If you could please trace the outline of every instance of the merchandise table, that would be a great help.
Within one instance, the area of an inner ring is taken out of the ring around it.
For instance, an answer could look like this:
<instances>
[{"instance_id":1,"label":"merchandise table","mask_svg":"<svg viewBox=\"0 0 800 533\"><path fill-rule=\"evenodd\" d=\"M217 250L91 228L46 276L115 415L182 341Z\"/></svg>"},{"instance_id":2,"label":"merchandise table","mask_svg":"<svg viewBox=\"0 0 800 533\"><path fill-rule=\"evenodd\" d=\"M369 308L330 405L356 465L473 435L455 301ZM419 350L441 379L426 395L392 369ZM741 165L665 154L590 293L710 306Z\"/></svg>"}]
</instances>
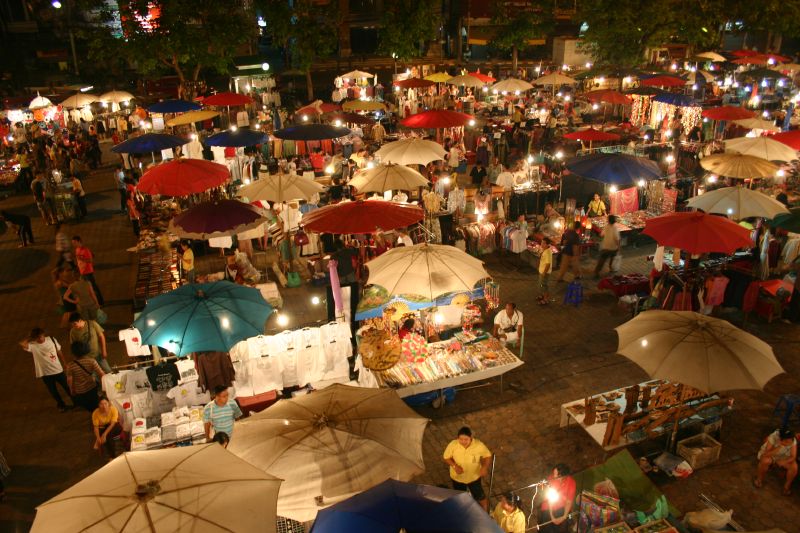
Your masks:
<instances>
[{"instance_id":1,"label":"merchandise table","mask_svg":"<svg viewBox=\"0 0 800 533\"><path fill-rule=\"evenodd\" d=\"M634 273L622 276L617 275L606 277L599 282L597 286L599 290L610 290L618 298L625 295L645 293L649 292L649 278L639 273Z\"/></svg>"},{"instance_id":2,"label":"merchandise table","mask_svg":"<svg viewBox=\"0 0 800 533\"><path fill-rule=\"evenodd\" d=\"M139 254L139 262L137 270L137 278L134 293L134 310L142 310L149 299L177 288L179 279L177 267L177 253L173 248L169 253L155 252Z\"/></svg>"}]
</instances>

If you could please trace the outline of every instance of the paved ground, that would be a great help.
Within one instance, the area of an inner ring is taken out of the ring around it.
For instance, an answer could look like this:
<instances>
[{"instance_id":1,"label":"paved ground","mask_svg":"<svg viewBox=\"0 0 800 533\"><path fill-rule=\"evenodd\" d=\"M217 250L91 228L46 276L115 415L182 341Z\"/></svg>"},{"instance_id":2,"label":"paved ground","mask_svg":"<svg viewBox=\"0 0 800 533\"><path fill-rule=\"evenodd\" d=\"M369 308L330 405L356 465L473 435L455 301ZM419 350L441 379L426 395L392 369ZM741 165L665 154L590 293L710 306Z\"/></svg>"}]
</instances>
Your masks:
<instances>
[{"instance_id":1,"label":"paved ground","mask_svg":"<svg viewBox=\"0 0 800 533\"><path fill-rule=\"evenodd\" d=\"M427 471L418 481L446 485L448 472L440 459L441 452L460 426L467 424L497 453L494 491L525 486L544 477L554 462L566 462L577 470L604 460L601 449L578 427L558 428L558 406L567 401L641 381L647 377L639 368L615 353L616 337L613 328L629 318L610 295L590 290L586 302L578 308L555 305L541 309L534 301L535 276L513 256L488 257L489 270L500 281L502 300L514 299L526 315L525 365L506 377L506 391L500 394L498 385L459 392L455 403L438 410L426 407L418 410L432 419L424 443ZM18 250L14 234L0 235L0 343L4 346L0 390L6 391L0 405L0 447L14 470L7 482L8 498L0 506L0 531L28 531L38 505L104 464L93 449L88 414L77 412L57 413L43 385L34 378L32 361L16 344L33 326L42 325L61 340L65 338L54 311L56 298L48 277L55 260L52 228L43 227L28 195L0 201L0 208L20 209L33 216L36 246ZM763 437L777 425L771 411L778 394L800 391L798 351L800 331L796 326L778 322L768 325L757 321L746 328L771 344L787 373L774 379L763 392L736 393L736 412L724 421L722 460L682 481L658 481L671 502L684 511L699 508L698 494L703 493L735 512L735 518L752 530L781 527L789 533L796 531L800 518L798 495L782 497L778 474L770 475L763 490L751 487L755 453ZM97 278L107 300L109 346L112 362L124 361L122 343L116 341L116 332L130 324L134 255L124 251L135 243L127 218L116 213L117 198L109 172L95 174L84 182L89 195L89 217L84 223L69 225L68 232L81 235L96 254ZM304 288L284 291L287 311L298 323L320 318L320 310L309 303L312 292ZM651 249L626 250L624 269L646 271L643 256ZM214 263L210 257L199 268L210 268ZM631 450L636 455L654 450Z\"/></svg>"}]
</instances>

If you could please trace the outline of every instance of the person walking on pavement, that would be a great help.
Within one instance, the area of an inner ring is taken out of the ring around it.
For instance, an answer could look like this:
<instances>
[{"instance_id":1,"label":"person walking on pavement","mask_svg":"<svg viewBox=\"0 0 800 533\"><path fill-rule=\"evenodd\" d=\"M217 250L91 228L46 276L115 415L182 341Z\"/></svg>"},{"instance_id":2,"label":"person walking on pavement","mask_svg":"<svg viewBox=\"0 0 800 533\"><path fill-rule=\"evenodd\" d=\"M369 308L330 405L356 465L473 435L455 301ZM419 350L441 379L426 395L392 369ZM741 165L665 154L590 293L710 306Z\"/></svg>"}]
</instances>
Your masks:
<instances>
[{"instance_id":1,"label":"person walking on pavement","mask_svg":"<svg viewBox=\"0 0 800 533\"><path fill-rule=\"evenodd\" d=\"M118 191L120 198L120 212L125 214L128 204L128 198L126 178L122 165L116 165L114 175L115 185Z\"/></svg>"},{"instance_id":2,"label":"person walking on pavement","mask_svg":"<svg viewBox=\"0 0 800 533\"><path fill-rule=\"evenodd\" d=\"M594 271L594 277L599 278L602 269L607 259L609 262L609 269L613 274L613 268L614 258L619 252L621 240L619 230L615 224L617 219L615 215L608 215L608 223L602 232L602 240L600 246L600 255Z\"/></svg>"},{"instance_id":3,"label":"person walking on pavement","mask_svg":"<svg viewBox=\"0 0 800 533\"><path fill-rule=\"evenodd\" d=\"M478 439L473 438L471 429L465 426L458 430L457 438L449 443L443 454L443 461L449 465L452 485L455 490L468 491L488 513L488 500L481 483L482 478L487 477L492 461L492 452Z\"/></svg>"},{"instance_id":4,"label":"person walking on pavement","mask_svg":"<svg viewBox=\"0 0 800 533\"><path fill-rule=\"evenodd\" d=\"M68 398L70 394L68 383L64 371L64 359L60 344L51 336L47 336L44 329L38 327L33 329L28 337L19 342L20 346L26 351L32 354L34 363L36 377L42 380L51 396L56 400L59 411L63 412L70 408L58 392L57 386L58 384Z\"/></svg>"},{"instance_id":5,"label":"person walking on pavement","mask_svg":"<svg viewBox=\"0 0 800 533\"><path fill-rule=\"evenodd\" d=\"M561 263L557 280L558 282L562 282L565 274L568 270L572 271L576 279L581 278L580 263L580 237L577 230L580 228L580 222L575 222L573 227L565 231L562 237L561 243L562 247L561 259Z\"/></svg>"},{"instance_id":6,"label":"person walking on pavement","mask_svg":"<svg viewBox=\"0 0 800 533\"><path fill-rule=\"evenodd\" d=\"M84 319L89 320L97 320L99 310L100 306L91 284L84 279L78 278L71 282L68 286L62 297L63 301L74 306Z\"/></svg>"},{"instance_id":7,"label":"person walking on pavement","mask_svg":"<svg viewBox=\"0 0 800 533\"><path fill-rule=\"evenodd\" d=\"M46 186L45 177L41 174L37 172L31 184L31 191L36 205L45 224L50 225L55 222L53 215L50 211L47 201Z\"/></svg>"},{"instance_id":8,"label":"person walking on pavement","mask_svg":"<svg viewBox=\"0 0 800 533\"><path fill-rule=\"evenodd\" d=\"M98 381L102 379L105 373L95 360L88 354L86 345L82 342L76 341L71 344L73 360L67 363L65 372L72 397L74 405L78 406L91 413L98 407Z\"/></svg>"},{"instance_id":9,"label":"person walking on pavement","mask_svg":"<svg viewBox=\"0 0 800 533\"><path fill-rule=\"evenodd\" d=\"M80 236L76 235L72 237L72 244L74 249L74 253L79 272L82 278L91 283L99 305L104 307L104 299L94 277L94 266L93 255L90 249L84 245Z\"/></svg>"},{"instance_id":10,"label":"person walking on pavement","mask_svg":"<svg viewBox=\"0 0 800 533\"><path fill-rule=\"evenodd\" d=\"M229 437L233 434L235 420L242 417L242 412L238 405L234 400L230 400L228 388L223 385L219 385L215 387L212 401L205 405L203 411L203 418L205 433L208 441L211 441L214 436L221 432Z\"/></svg>"},{"instance_id":11,"label":"person walking on pavement","mask_svg":"<svg viewBox=\"0 0 800 533\"><path fill-rule=\"evenodd\" d=\"M76 312L70 315L70 335L69 333L70 344L77 342L83 343L88 349L87 356L93 357L105 373L111 373L112 371L107 360L107 346L103 328L95 320L85 320L80 313Z\"/></svg>"},{"instance_id":12,"label":"person walking on pavement","mask_svg":"<svg viewBox=\"0 0 800 533\"><path fill-rule=\"evenodd\" d=\"M85 195L86 195L81 182L75 174L71 175L72 192L74 200L75 200L76 218L79 221L86 217L88 213Z\"/></svg>"},{"instance_id":13,"label":"person walking on pavement","mask_svg":"<svg viewBox=\"0 0 800 533\"><path fill-rule=\"evenodd\" d=\"M12 224L15 228L18 236L20 239L20 243L19 248L26 247L30 244L34 244L31 221L30 217L26 215L18 213L13 213L3 209L0 213L0 219Z\"/></svg>"},{"instance_id":14,"label":"person walking on pavement","mask_svg":"<svg viewBox=\"0 0 800 533\"><path fill-rule=\"evenodd\" d=\"M61 223L55 223L55 248L59 258L56 266L61 267L66 264L74 268L75 268L74 260L70 240L65 231L63 231Z\"/></svg>"}]
</instances>

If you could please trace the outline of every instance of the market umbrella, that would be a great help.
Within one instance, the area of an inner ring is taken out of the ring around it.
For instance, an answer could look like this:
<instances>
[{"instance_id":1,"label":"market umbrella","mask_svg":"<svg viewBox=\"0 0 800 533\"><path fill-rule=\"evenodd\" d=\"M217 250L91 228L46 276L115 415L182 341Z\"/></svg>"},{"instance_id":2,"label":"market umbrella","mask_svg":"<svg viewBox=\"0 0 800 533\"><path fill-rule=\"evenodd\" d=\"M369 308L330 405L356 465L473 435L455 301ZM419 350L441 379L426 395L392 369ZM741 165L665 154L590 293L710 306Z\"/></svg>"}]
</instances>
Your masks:
<instances>
[{"instance_id":1,"label":"market umbrella","mask_svg":"<svg viewBox=\"0 0 800 533\"><path fill-rule=\"evenodd\" d=\"M157 152L166 149L178 147L188 143L189 141L178 136L166 134L152 133L147 133L136 137L132 137L127 140L122 142L111 148L111 151L115 153L132 153L141 154Z\"/></svg>"},{"instance_id":2,"label":"market umbrella","mask_svg":"<svg viewBox=\"0 0 800 533\"><path fill-rule=\"evenodd\" d=\"M797 151L785 144L768 137L741 137L730 139L724 141L726 152L733 152L758 157L770 161L778 161L787 162L798 159Z\"/></svg>"},{"instance_id":3,"label":"market umbrella","mask_svg":"<svg viewBox=\"0 0 800 533\"><path fill-rule=\"evenodd\" d=\"M571 77L558 73L553 73L551 74L545 75L533 80L533 85L568 85L577 83L577 80Z\"/></svg>"},{"instance_id":4,"label":"market umbrella","mask_svg":"<svg viewBox=\"0 0 800 533\"><path fill-rule=\"evenodd\" d=\"M134 324L141 334L142 345L156 345L178 355L207 351L227 351L234 345L242 340L263 334L266 321L273 309L265 300L258 289L225 281L208 283L187 284L169 292L150 299Z\"/></svg>"},{"instance_id":5,"label":"market umbrella","mask_svg":"<svg viewBox=\"0 0 800 533\"><path fill-rule=\"evenodd\" d=\"M38 506L31 532L76 531L148 532L207 531L276 531L276 504L281 480L247 463L215 443L178 447L123 454L60 494Z\"/></svg>"},{"instance_id":6,"label":"market umbrella","mask_svg":"<svg viewBox=\"0 0 800 533\"><path fill-rule=\"evenodd\" d=\"M749 231L724 217L695 211L693 212L677 212L653 218L647 220L643 233L653 238L659 245L679 248L692 254L713 253L711 252L730 254L740 248L751 247L753 243Z\"/></svg>"},{"instance_id":7,"label":"market umbrella","mask_svg":"<svg viewBox=\"0 0 800 533\"><path fill-rule=\"evenodd\" d=\"M724 62L728 59L717 52L709 51L707 52L702 52L695 55L695 57L699 58L706 59L713 62Z\"/></svg>"},{"instance_id":8,"label":"market umbrella","mask_svg":"<svg viewBox=\"0 0 800 533\"><path fill-rule=\"evenodd\" d=\"M653 96L665 93L664 89L660 89L655 87L649 87L644 86L640 87L637 87L625 90L623 94L629 95L648 96Z\"/></svg>"},{"instance_id":9,"label":"market umbrella","mask_svg":"<svg viewBox=\"0 0 800 533\"><path fill-rule=\"evenodd\" d=\"M660 75L656 75L640 79L640 85L645 86L670 87L681 87L685 85L685 80L679 76L675 76L662 74Z\"/></svg>"},{"instance_id":10,"label":"market umbrella","mask_svg":"<svg viewBox=\"0 0 800 533\"><path fill-rule=\"evenodd\" d=\"M31 100L27 107L31 110L42 109L50 107L53 105L51 101L48 98L40 96L37 91L37 97Z\"/></svg>"},{"instance_id":11,"label":"market umbrella","mask_svg":"<svg viewBox=\"0 0 800 533\"><path fill-rule=\"evenodd\" d=\"M421 174L415 170L406 166L392 163L385 163L369 169L359 171L348 184L353 187L360 193L374 192L381 193L391 190L413 191L420 187L430 186L428 180Z\"/></svg>"},{"instance_id":12,"label":"market umbrella","mask_svg":"<svg viewBox=\"0 0 800 533\"><path fill-rule=\"evenodd\" d=\"M620 136L616 134L602 131L589 127L589 128L568 133L563 135L564 138L574 140L587 141L591 144L595 141L600 141L619 140Z\"/></svg>"},{"instance_id":13,"label":"market umbrella","mask_svg":"<svg viewBox=\"0 0 800 533\"><path fill-rule=\"evenodd\" d=\"M708 192L690 199L687 204L690 207L703 210L707 213L717 213L726 215L735 220L739 220L754 217L760 217L770 219L782 213L788 213L787 208L780 202L758 191L743 187L726 187Z\"/></svg>"},{"instance_id":14,"label":"market umbrella","mask_svg":"<svg viewBox=\"0 0 800 533\"><path fill-rule=\"evenodd\" d=\"M749 155L744 155L736 153L725 153L721 154L716 154L703 158L700 162L702 167L707 170L723 176L742 179L755 178L774 177L779 167L775 164L762 158Z\"/></svg>"},{"instance_id":15,"label":"market umbrella","mask_svg":"<svg viewBox=\"0 0 800 533\"><path fill-rule=\"evenodd\" d=\"M340 123L366 125L371 125L377 122L371 117L350 112L337 112L325 116L326 120L333 122L339 121Z\"/></svg>"},{"instance_id":16,"label":"market umbrella","mask_svg":"<svg viewBox=\"0 0 800 533\"><path fill-rule=\"evenodd\" d=\"M369 276L368 283L385 287L390 295L411 294L425 297L432 300L443 294L458 291L471 291L479 281L490 277L480 260L452 246L422 243L412 246L394 248L368 262Z\"/></svg>"},{"instance_id":17,"label":"market umbrella","mask_svg":"<svg viewBox=\"0 0 800 533\"><path fill-rule=\"evenodd\" d=\"M731 55L735 57L745 57L756 56L760 54L755 50L744 49L741 49L730 52Z\"/></svg>"},{"instance_id":18,"label":"market umbrella","mask_svg":"<svg viewBox=\"0 0 800 533\"><path fill-rule=\"evenodd\" d=\"M534 88L533 85L526 81L514 78L507 78L496 83L492 86L492 90L500 92L514 92L518 91L522 92L530 90Z\"/></svg>"},{"instance_id":19,"label":"market umbrella","mask_svg":"<svg viewBox=\"0 0 800 533\"><path fill-rule=\"evenodd\" d=\"M444 159L446 152L442 146L436 142L412 137L385 144L374 154L383 161L390 162L402 165L416 164L421 165L426 165L433 161Z\"/></svg>"},{"instance_id":20,"label":"market umbrella","mask_svg":"<svg viewBox=\"0 0 800 533\"><path fill-rule=\"evenodd\" d=\"M302 141L322 140L340 138L350 134L352 130L342 127L337 127L325 124L301 124L287 127L274 132L273 136L280 139Z\"/></svg>"},{"instance_id":21,"label":"market umbrella","mask_svg":"<svg viewBox=\"0 0 800 533\"><path fill-rule=\"evenodd\" d=\"M99 97L95 95L86 93L78 93L65 99L59 105L67 109L76 109L84 107L93 103L94 102L99 101Z\"/></svg>"},{"instance_id":22,"label":"market umbrella","mask_svg":"<svg viewBox=\"0 0 800 533\"><path fill-rule=\"evenodd\" d=\"M715 120L737 120L757 117L756 113L753 112L738 106L720 106L706 109L702 111L701 116Z\"/></svg>"},{"instance_id":23,"label":"market umbrella","mask_svg":"<svg viewBox=\"0 0 800 533\"><path fill-rule=\"evenodd\" d=\"M800 130L791 130L778 133L769 137L772 139L778 141L787 145L796 150L800 150Z\"/></svg>"},{"instance_id":24,"label":"market umbrella","mask_svg":"<svg viewBox=\"0 0 800 533\"><path fill-rule=\"evenodd\" d=\"M741 119L731 121L735 124L748 129L757 129L774 132L780 131L779 127L775 125L774 121L765 120L760 118L750 118L748 119Z\"/></svg>"},{"instance_id":25,"label":"market umbrella","mask_svg":"<svg viewBox=\"0 0 800 533\"><path fill-rule=\"evenodd\" d=\"M464 126L468 125L470 121L474 121L474 116L459 112L447 110L431 110L411 115L405 118L401 121L401 125L411 128L434 129Z\"/></svg>"},{"instance_id":26,"label":"market umbrella","mask_svg":"<svg viewBox=\"0 0 800 533\"><path fill-rule=\"evenodd\" d=\"M117 91L115 90L104 93L99 96L99 101L109 103L115 103L117 104L127 102L134 99L134 95L126 91Z\"/></svg>"},{"instance_id":27,"label":"market umbrella","mask_svg":"<svg viewBox=\"0 0 800 533\"><path fill-rule=\"evenodd\" d=\"M232 128L215 134L207 138L204 142L207 146L240 147L247 147L262 144L268 141L268 135L262 131L256 130L252 130L248 128Z\"/></svg>"},{"instance_id":28,"label":"market umbrella","mask_svg":"<svg viewBox=\"0 0 800 533\"><path fill-rule=\"evenodd\" d=\"M698 106L697 102L690 96L684 94L678 93L663 92L652 97L654 102L659 102L681 107Z\"/></svg>"},{"instance_id":29,"label":"market umbrella","mask_svg":"<svg viewBox=\"0 0 800 533\"><path fill-rule=\"evenodd\" d=\"M198 111L190 111L169 119L166 123L166 125L171 127L190 124L211 119L219 115L220 113L216 111L206 110L202 110Z\"/></svg>"},{"instance_id":30,"label":"market umbrella","mask_svg":"<svg viewBox=\"0 0 800 533\"><path fill-rule=\"evenodd\" d=\"M226 166L210 161L198 159L186 159L182 158L161 163L152 167L144 173L137 185L137 189L143 193L152 195L156 194L177 197L200 193L223 184L230 178L230 173Z\"/></svg>"},{"instance_id":31,"label":"market umbrella","mask_svg":"<svg viewBox=\"0 0 800 533\"><path fill-rule=\"evenodd\" d=\"M573 158L566 163L566 167L571 173L608 184L625 185L635 183L642 179L649 180L662 178L662 172L655 162L647 158L617 153L607 154L601 153Z\"/></svg>"},{"instance_id":32,"label":"market umbrella","mask_svg":"<svg viewBox=\"0 0 800 533\"><path fill-rule=\"evenodd\" d=\"M269 473L283 479L277 505L278 515L301 521L312 520L322 508L377 485L389 478L405 481L424 471L422 439L428 420L418 415L399 398L394 390L384 388L374 389L335 384L310 394L298 396L289 400L281 400L264 410L237 423L236 431L230 443L229 450L243 459Z\"/></svg>"},{"instance_id":33,"label":"market umbrella","mask_svg":"<svg viewBox=\"0 0 800 533\"><path fill-rule=\"evenodd\" d=\"M380 230L389 230L406 227L419 222L424 218L424 211L416 205L378 200L360 200L351 202L341 202L337 204L328 205L303 215L302 224L308 230L320 233L347 234L354 234L373 233Z\"/></svg>"},{"instance_id":34,"label":"market umbrella","mask_svg":"<svg viewBox=\"0 0 800 533\"><path fill-rule=\"evenodd\" d=\"M503 533L500 528L469 493L444 488L403 482L390 479L374 487L319 512L309 533L396 533L400 531L410 531L418 533L456 533L460 532L485 533Z\"/></svg>"},{"instance_id":35,"label":"market umbrella","mask_svg":"<svg viewBox=\"0 0 800 533\"><path fill-rule=\"evenodd\" d=\"M342 106L342 109L346 111L385 111L387 106L383 103L375 100L353 100L345 102Z\"/></svg>"},{"instance_id":36,"label":"market umbrella","mask_svg":"<svg viewBox=\"0 0 800 533\"><path fill-rule=\"evenodd\" d=\"M615 90L609 90L596 90L585 93L584 95L589 101L596 102L603 102L612 104L631 105L632 101L629 97Z\"/></svg>"},{"instance_id":37,"label":"market umbrella","mask_svg":"<svg viewBox=\"0 0 800 533\"><path fill-rule=\"evenodd\" d=\"M744 78L753 80L766 79L777 79L786 77L780 72L774 69L770 68L758 68L745 71L740 75Z\"/></svg>"},{"instance_id":38,"label":"market umbrella","mask_svg":"<svg viewBox=\"0 0 800 533\"><path fill-rule=\"evenodd\" d=\"M760 55L753 55L755 56L750 56L738 58L731 61L733 63L737 65L766 65L768 62L768 58L764 56Z\"/></svg>"},{"instance_id":39,"label":"market umbrella","mask_svg":"<svg viewBox=\"0 0 800 533\"><path fill-rule=\"evenodd\" d=\"M651 378L668 380L690 386L707 393L747 389L762 390L765 384L776 375L784 372L767 343L723 320L689 311L670 311L652 310L640 314L616 329L619 337L618 352L640 366Z\"/></svg>"},{"instance_id":40,"label":"market umbrella","mask_svg":"<svg viewBox=\"0 0 800 533\"><path fill-rule=\"evenodd\" d=\"M322 114L341 110L341 106L337 104L323 102L320 100L315 100L315 101L296 110L294 115L313 114L321 115Z\"/></svg>"},{"instance_id":41,"label":"market umbrella","mask_svg":"<svg viewBox=\"0 0 800 533\"><path fill-rule=\"evenodd\" d=\"M452 76L445 72L438 72L425 76L424 79L427 80L432 81L436 83L440 83L447 82Z\"/></svg>"},{"instance_id":42,"label":"market umbrella","mask_svg":"<svg viewBox=\"0 0 800 533\"><path fill-rule=\"evenodd\" d=\"M789 209L789 213L780 214L776 216L770 221L770 225L780 228L793 233L800 233L800 207Z\"/></svg>"},{"instance_id":43,"label":"market umbrella","mask_svg":"<svg viewBox=\"0 0 800 533\"><path fill-rule=\"evenodd\" d=\"M245 197L251 201L261 200L280 203L298 199L309 200L316 194L322 192L323 187L312 179L297 175L279 174L272 174L266 175L260 174L259 179L239 189L239 195Z\"/></svg>"},{"instance_id":44,"label":"market umbrella","mask_svg":"<svg viewBox=\"0 0 800 533\"><path fill-rule=\"evenodd\" d=\"M147 110L152 113L181 113L191 111L196 111L201 109L200 105L194 102L176 99L171 99L158 102L148 107Z\"/></svg>"},{"instance_id":45,"label":"market umbrella","mask_svg":"<svg viewBox=\"0 0 800 533\"><path fill-rule=\"evenodd\" d=\"M474 76L466 74L468 75L461 75L449 78L446 82L447 84L470 87L481 87L487 83L478 78Z\"/></svg>"},{"instance_id":46,"label":"market umbrella","mask_svg":"<svg viewBox=\"0 0 800 533\"><path fill-rule=\"evenodd\" d=\"M169 224L169 229L179 237L203 240L237 234L258 227L268 219L262 210L254 206L237 200L225 199L221 200L204 202L197 204L173 218Z\"/></svg>"},{"instance_id":47,"label":"market umbrella","mask_svg":"<svg viewBox=\"0 0 800 533\"><path fill-rule=\"evenodd\" d=\"M795 72L800 71L800 64L794 63L786 63L784 64L776 65L769 67L775 70L782 72L788 72L792 73Z\"/></svg>"},{"instance_id":48,"label":"market umbrella","mask_svg":"<svg viewBox=\"0 0 800 533\"><path fill-rule=\"evenodd\" d=\"M689 73L686 78L686 85L703 84L701 83L712 82L715 80L715 76L707 71L701 70L696 70Z\"/></svg>"},{"instance_id":49,"label":"market umbrella","mask_svg":"<svg viewBox=\"0 0 800 533\"><path fill-rule=\"evenodd\" d=\"M407 78L409 79L399 80L394 82L393 85L403 88L423 88L433 86L436 82L430 80L417 78Z\"/></svg>"},{"instance_id":50,"label":"market umbrella","mask_svg":"<svg viewBox=\"0 0 800 533\"><path fill-rule=\"evenodd\" d=\"M467 74L471 76L475 77L479 79L485 83L492 83L496 81L498 81L494 77L484 74L483 74L478 70L474 71L476 72L468 72Z\"/></svg>"},{"instance_id":51,"label":"market umbrella","mask_svg":"<svg viewBox=\"0 0 800 533\"><path fill-rule=\"evenodd\" d=\"M240 106L254 103L253 100L248 96L242 94L230 92L221 92L208 97L203 98L203 105L216 106Z\"/></svg>"},{"instance_id":52,"label":"market umbrella","mask_svg":"<svg viewBox=\"0 0 800 533\"><path fill-rule=\"evenodd\" d=\"M344 79L360 79L371 78L375 76L367 72L358 70L354 70L341 75L340 77Z\"/></svg>"}]
</instances>

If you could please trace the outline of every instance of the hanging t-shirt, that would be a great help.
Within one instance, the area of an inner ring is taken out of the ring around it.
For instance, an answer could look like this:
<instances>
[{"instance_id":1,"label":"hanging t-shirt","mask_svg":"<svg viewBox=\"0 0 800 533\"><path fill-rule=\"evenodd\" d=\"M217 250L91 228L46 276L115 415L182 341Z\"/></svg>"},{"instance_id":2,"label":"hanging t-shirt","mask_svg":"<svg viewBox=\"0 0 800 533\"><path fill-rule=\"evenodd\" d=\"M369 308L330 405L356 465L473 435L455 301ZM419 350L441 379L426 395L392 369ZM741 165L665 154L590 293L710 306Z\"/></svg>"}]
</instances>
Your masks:
<instances>
[{"instance_id":1,"label":"hanging t-shirt","mask_svg":"<svg viewBox=\"0 0 800 533\"><path fill-rule=\"evenodd\" d=\"M43 343L39 343L35 341L30 341L26 350L32 354L35 368L36 377L39 378L46 376L55 375L63 372L63 368L57 354L61 347L57 340L52 337L46 337Z\"/></svg>"},{"instance_id":2,"label":"hanging t-shirt","mask_svg":"<svg viewBox=\"0 0 800 533\"><path fill-rule=\"evenodd\" d=\"M131 357L140 356L147 356L151 355L150 348L146 345L142 345L140 331L136 328L127 328L119 331L119 340L125 342L127 355Z\"/></svg>"},{"instance_id":3,"label":"hanging t-shirt","mask_svg":"<svg viewBox=\"0 0 800 533\"><path fill-rule=\"evenodd\" d=\"M239 127L245 127L249 126L249 117L247 112L245 111L239 111L236 116L236 120L238 128Z\"/></svg>"},{"instance_id":4,"label":"hanging t-shirt","mask_svg":"<svg viewBox=\"0 0 800 533\"><path fill-rule=\"evenodd\" d=\"M118 373L105 373L101 381L102 387L109 399L125 394L128 376L128 373L124 372L120 372Z\"/></svg>"},{"instance_id":5,"label":"hanging t-shirt","mask_svg":"<svg viewBox=\"0 0 800 533\"><path fill-rule=\"evenodd\" d=\"M178 370L180 376L179 383L182 384L198 380L199 375L198 374L193 360L189 358L175 361L175 364Z\"/></svg>"},{"instance_id":6,"label":"hanging t-shirt","mask_svg":"<svg viewBox=\"0 0 800 533\"><path fill-rule=\"evenodd\" d=\"M130 395L133 414L135 418L146 418L153 415L153 403L150 389Z\"/></svg>"},{"instance_id":7,"label":"hanging t-shirt","mask_svg":"<svg viewBox=\"0 0 800 533\"><path fill-rule=\"evenodd\" d=\"M198 387L197 380L187 382L172 388L167 393L167 397L175 401L176 407L186 407L204 405L210 401L210 396L208 392L202 393Z\"/></svg>"},{"instance_id":8,"label":"hanging t-shirt","mask_svg":"<svg viewBox=\"0 0 800 533\"><path fill-rule=\"evenodd\" d=\"M281 390L283 387L283 369L281 357L268 356L251 359L245 362L246 371L249 378L250 390L242 390L236 394L245 395L256 395L275 390Z\"/></svg>"},{"instance_id":9,"label":"hanging t-shirt","mask_svg":"<svg viewBox=\"0 0 800 533\"><path fill-rule=\"evenodd\" d=\"M147 376L153 390L156 391L168 391L177 385L180 379L180 375L176 366L173 362L166 362L146 369Z\"/></svg>"},{"instance_id":10,"label":"hanging t-shirt","mask_svg":"<svg viewBox=\"0 0 800 533\"><path fill-rule=\"evenodd\" d=\"M129 371L126 386L126 392L129 393L140 392L146 390L150 390L151 386L145 368L140 368Z\"/></svg>"}]
</instances>

